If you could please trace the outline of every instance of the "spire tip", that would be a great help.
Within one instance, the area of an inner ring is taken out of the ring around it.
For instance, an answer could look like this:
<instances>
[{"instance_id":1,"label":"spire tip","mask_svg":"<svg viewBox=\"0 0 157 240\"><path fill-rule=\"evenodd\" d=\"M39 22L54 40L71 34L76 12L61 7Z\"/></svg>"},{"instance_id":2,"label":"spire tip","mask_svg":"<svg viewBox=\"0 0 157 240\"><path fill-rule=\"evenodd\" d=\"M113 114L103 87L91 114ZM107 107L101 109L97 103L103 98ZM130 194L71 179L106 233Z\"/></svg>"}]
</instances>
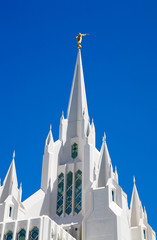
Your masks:
<instances>
[{"instance_id":1,"label":"spire tip","mask_svg":"<svg viewBox=\"0 0 157 240\"><path fill-rule=\"evenodd\" d=\"M136 181L135 179L135 176L133 176L133 181L134 185Z\"/></svg>"},{"instance_id":2,"label":"spire tip","mask_svg":"<svg viewBox=\"0 0 157 240\"><path fill-rule=\"evenodd\" d=\"M104 132L103 142L106 142L106 133Z\"/></svg>"},{"instance_id":3,"label":"spire tip","mask_svg":"<svg viewBox=\"0 0 157 240\"><path fill-rule=\"evenodd\" d=\"M15 158L15 149L13 152L13 161Z\"/></svg>"}]
</instances>

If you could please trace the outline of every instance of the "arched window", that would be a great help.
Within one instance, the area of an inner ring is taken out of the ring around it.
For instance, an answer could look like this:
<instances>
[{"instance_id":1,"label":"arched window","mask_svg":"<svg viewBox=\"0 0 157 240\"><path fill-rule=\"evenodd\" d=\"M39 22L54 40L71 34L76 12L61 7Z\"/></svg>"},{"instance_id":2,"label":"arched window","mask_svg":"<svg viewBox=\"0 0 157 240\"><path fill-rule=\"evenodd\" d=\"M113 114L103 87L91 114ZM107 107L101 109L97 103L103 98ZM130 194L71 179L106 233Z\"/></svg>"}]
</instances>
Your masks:
<instances>
[{"instance_id":1,"label":"arched window","mask_svg":"<svg viewBox=\"0 0 157 240\"><path fill-rule=\"evenodd\" d=\"M75 142L72 146L72 157L73 159L77 157L78 155L78 146Z\"/></svg>"},{"instance_id":2,"label":"arched window","mask_svg":"<svg viewBox=\"0 0 157 240\"><path fill-rule=\"evenodd\" d=\"M73 173L70 171L67 175L66 182L67 186L66 184L66 208L65 212L69 215L72 211L72 187L73 177Z\"/></svg>"},{"instance_id":3,"label":"arched window","mask_svg":"<svg viewBox=\"0 0 157 240\"><path fill-rule=\"evenodd\" d=\"M17 240L25 240L26 235L26 231L23 229L21 229L19 233L17 235Z\"/></svg>"},{"instance_id":4,"label":"arched window","mask_svg":"<svg viewBox=\"0 0 157 240\"><path fill-rule=\"evenodd\" d=\"M144 229L143 231L144 239L146 239L146 230Z\"/></svg>"},{"instance_id":5,"label":"arched window","mask_svg":"<svg viewBox=\"0 0 157 240\"><path fill-rule=\"evenodd\" d=\"M75 206L74 208L76 213L79 213L81 211L82 207L82 173L79 169L75 174Z\"/></svg>"},{"instance_id":6,"label":"arched window","mask_svg":"<svg viewBox=\"0 0 157 240\"><path fill-rule=\"evenodd\" d=\"M30 235L29 240L38 240L39 234L39 229L36 227L34 227L30 233Z\"/></svg>"},{"instance_id":7,"label":"arched window","mask_svg":"<svg viewBox=\"0 0 157 240\"><path fill-rule=\"evenodd\" d=\"M4 239L7 240L12 240L13 238L13 232L10 231L5 235Z\"/></svg>"},{"instance_id":8,"label":"arched window","mask_svg":"<svg viewBox=\"0 0 157 240\"><path fill-rule=\"evenodd\" d=\"M58 216L62 216L61 215L63 212L63 205L64 189L64 175L62 172L58 177L58 186L57 201L57 208L56 213Z\"/></svg>"}]
</instances>

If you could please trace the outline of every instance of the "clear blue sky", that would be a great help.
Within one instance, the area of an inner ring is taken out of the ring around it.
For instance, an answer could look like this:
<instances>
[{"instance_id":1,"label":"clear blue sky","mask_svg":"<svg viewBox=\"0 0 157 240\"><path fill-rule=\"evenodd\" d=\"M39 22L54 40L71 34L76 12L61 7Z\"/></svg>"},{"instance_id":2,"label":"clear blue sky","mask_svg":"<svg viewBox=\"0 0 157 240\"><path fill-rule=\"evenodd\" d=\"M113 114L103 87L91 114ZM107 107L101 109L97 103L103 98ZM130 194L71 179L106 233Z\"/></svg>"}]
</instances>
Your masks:
<instances>
[{"instance_id":1,"label":"clear blue sky","mask_svg":"<svg viewBox=\"0 0 157 240\"><path fill-rule=\"evenodd\" d=\"M104 130L107 136L107 142L113 166L117 165L119 176L119 182L123 189L128 195L129 206L133 184L133 175L135 175L138 190L143 206L145 205L148 215L148 221L156 231L156 222L157 210L156 206L157 190L156 182L157 168L157 46L157 2L152 0L146 1L139 0L87 1L66 0L62 1L42 1L38 0L30 1L13 0L0 1L0 140L0 175L3 181L12 159L12 151L17 150L15 159L18 179L23 185L23 200L40 188L41 171L45 140L51 123L54 139L58 139L60 117L63 109L66 115L77 52L75 36L80 32L84 33L89 32L90 36L85 37L83 41L82 56L89 112L91 120L93 117L96 129L97 147L100 150Z\"/></svg>"}]
</instances>

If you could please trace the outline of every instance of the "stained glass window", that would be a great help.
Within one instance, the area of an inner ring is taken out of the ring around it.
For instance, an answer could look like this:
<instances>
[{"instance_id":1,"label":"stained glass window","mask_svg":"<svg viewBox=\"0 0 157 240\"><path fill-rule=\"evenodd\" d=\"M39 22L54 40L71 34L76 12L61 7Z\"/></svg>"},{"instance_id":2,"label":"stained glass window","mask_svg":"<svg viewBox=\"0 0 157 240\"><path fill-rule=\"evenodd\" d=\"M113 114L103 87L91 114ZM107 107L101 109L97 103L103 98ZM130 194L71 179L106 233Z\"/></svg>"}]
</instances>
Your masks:
<instances>
[{"instance_id":1,"label":"stained glass window","mask_svg":"<svg viewBox=\"0 0 157 240\"><path fill-rule=\"evenodd\" d=\"M23 229L21 229L19 233L17 235L17 240L25 240L26 235L26 231Z\"/></svg>"},{"instance_id":2,"label":"stained glass window","mask_svg":"<svg viewBox=\"0 0 157 240\"><path fill-rule=\"evenodd\" d=\"M56 212L58 216L62 216L61 215L63 212L63 205L64 189L64 175L62 172L58 177L58 186L57 201L57 208Z\"/></svg>"},{"instance_id":3,"label":"stained glass window","mask_svg":"<svg viewBox=\"0 0 157 240\"><path fill-rule=\"evenodd\" d=\"M75 142L72 146L72 157L73 159L77 157L78 155L78 146Z\"/></svg>"},{"instance_id":4,"label":"stained glass window","mask_svg":"<svg viewBox=\"0 0 157 240\"><path fill-rule=\"evenodd\" d=\"M36 227L34 227L30 233L30 235L29 240L38 240L39 234L39 229Z\"/></svg>"},{"instance_id":5,"label":"stained glass window","mask_svg":"<svg viewBox=\"0 0 157 240\"><path fill-rule=\"evenodd\" d=\"M66 208L65 212L69 215L72 211L72 185L73 177L73 173L70 171L67 175L66 182L67 180L66 184L67 182L66 189Z\"/></svg>"},{"instance_id":6,"label":"stained glass window","mask_svg":"<svg viewBox=\"0 0 157 240\"><path fill-rule=\"evenodd\" d=\"M12 233L11 231L7 233L4 238L6 240L12 240L13 238L13 231Z\"/></svg>"},{"instance_id":7,"label":"stained glass window","mask_svg":"<svg viewBox=\"0 0 157 240\"><path fill-rule=\"evenodd\" d=\"M81 211L82 205L82 173L79 169L75 174L75 212L78 213Z\"/></svg>"}]
</instances>

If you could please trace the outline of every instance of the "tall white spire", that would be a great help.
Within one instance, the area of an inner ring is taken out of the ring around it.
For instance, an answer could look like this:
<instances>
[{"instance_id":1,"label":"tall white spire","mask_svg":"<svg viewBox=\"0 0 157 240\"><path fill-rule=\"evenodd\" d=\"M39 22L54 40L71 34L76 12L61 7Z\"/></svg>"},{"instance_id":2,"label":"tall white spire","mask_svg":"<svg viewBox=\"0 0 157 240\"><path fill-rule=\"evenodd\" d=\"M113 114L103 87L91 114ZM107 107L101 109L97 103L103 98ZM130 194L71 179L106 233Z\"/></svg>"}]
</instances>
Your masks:
<instances>
[{"instance_id":1,"label":"tall white spire","mask_svg":"<svg viewBox=\"0 0 157 240\"><path fill-rule=\"evenodd\" d=\"M130 210L131 208L131 217L130 221L131 227L134 227L139 225L140 217L141 208L141 204L137 190L135 181L135 177L133 178L134 184L132 196Z\"/></svg>"},{"instance_id":2,"label":"tall white spire","mask_svg":"<svg viewBox=\"0 0 157 240\"><path fill-rule=\"evenodd\" d=\"M88 115L88 111L87 104L85 88L83 71L81 55L81 51L79 48L78 53L75 68L72 86L69 103L67 115L68 120L72 122L81 120L82 118L89 119Z\"/></svg>"},{"instance_id":3,"label":"tall white spire","mask_svg":"<svg viewBox=\"0 0 157 240\"><path fill-rule=\"evenodd\" d=\"M15 164L14 157L15 159L15 150L13 153L13 158L10 166L6 176L3 183L3 188L0 201L2 202L5 201L6 198L10 195L14 195L14 193L15 193L18 186L17 179Z\"/></svg>"},{"instance_id":4,"label":"tall white spire","mask_svg":"<svg viewBox=\"0 0 157 240\"><path fill-rule=\"evenodd\" d=\"M97 181L98 187L100 187L106 186L108 180L111 175L111 161L108 150L106 142L106 136L104 133L103 141L100 153L100 163L98 177L98 183Z\"/></svg>"}]
</instances>

